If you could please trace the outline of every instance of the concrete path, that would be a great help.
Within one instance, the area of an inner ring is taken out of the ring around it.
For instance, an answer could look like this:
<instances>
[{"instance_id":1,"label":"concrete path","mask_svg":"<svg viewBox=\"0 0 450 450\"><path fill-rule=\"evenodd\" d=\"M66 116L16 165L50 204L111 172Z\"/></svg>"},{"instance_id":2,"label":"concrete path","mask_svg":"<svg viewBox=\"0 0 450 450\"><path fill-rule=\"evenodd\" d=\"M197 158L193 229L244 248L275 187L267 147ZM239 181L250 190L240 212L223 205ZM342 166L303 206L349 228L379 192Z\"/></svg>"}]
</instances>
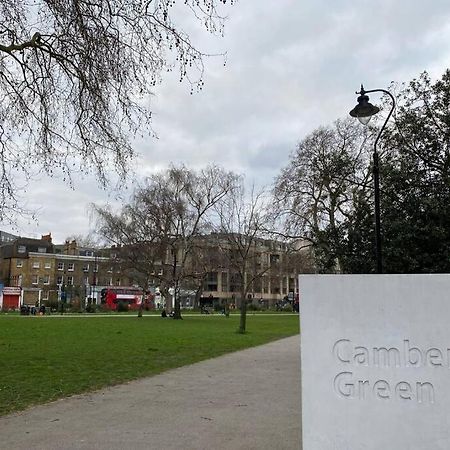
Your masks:
<instances>
[{"instance_id":1,"label":"concrete path","mask_svg":"<svg viewBox=\"0 0 450 450\"><path fill-rule=\"evenodd\" d=\"M166 372L162 374L84 395L73 397L30 409L24 412L0 418L0 448L11 450L91 449L112 450L126 449L187 450L240 450L300 450L300 344L299 335Z\"/></svg>"}]
</instances>

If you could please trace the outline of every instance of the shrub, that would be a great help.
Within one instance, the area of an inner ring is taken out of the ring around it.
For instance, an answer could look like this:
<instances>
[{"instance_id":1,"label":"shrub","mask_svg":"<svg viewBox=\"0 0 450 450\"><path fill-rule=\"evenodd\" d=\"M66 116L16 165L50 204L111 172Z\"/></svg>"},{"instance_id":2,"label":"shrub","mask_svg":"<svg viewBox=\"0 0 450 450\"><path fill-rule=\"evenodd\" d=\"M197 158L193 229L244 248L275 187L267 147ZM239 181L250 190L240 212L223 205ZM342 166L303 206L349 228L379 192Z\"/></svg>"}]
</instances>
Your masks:
<instances>
[{"instance_id":1,"label":"shrub","mask_svg":"<svg viewBox=\"0 0 450 450\"><path fill-rule=\"evenodd\" d=\"M69 305L69 308L70 312L80 312L81 304L81 300L80 302L79 298L74 298Z\"/></svg>"},{"instance_id":2,"label":"shrub","mask_svg":"<svg viewBox=\"0 0 450 450\"><path fill-rule=\"evenodd\" d=\"M88 313L95 313L96 311L96 305L91 303L87 305L86 306L85 311Z\"/></svg>"},{"instance_id":3,"label":"shrub","mask_svg":"<svg viewBox=\"0 0 450 450\"><path fill-rule=\"evenodd\" d=\"M260 311L261 309L262 308L258 305L256 305L252 303L251 303L247 306L247 310L250 311Z\"/></svg>"}]
</instances>

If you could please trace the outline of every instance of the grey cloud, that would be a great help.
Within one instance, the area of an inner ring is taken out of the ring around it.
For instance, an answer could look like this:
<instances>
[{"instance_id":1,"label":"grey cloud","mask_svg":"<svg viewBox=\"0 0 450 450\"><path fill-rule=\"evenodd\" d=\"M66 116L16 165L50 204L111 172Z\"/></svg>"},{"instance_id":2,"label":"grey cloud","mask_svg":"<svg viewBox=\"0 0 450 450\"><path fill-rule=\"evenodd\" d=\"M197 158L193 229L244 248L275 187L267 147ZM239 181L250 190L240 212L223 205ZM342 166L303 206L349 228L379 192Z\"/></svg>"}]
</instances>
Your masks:
<instances>
[{"instance_id":1,"label":"grey cloud","mask_svg":"<svg viewBox=\"0 0 450 450\"><path fill-rule=\"evenodd\" d=\"M367 88L385 88L393 81L408 81L427 68L437 77L446 69L450 60L450 2L443 0L428 2L421 0L302 1L294 0L241 0L231 9L224 40L203 35L197 26L187 28L194 32L193 41L209 53L228 52L226 68L220 56L206 59L205 86L201 93L190 95L188 84L179 82L177 73L168 73L150 101L155 115L153 126L159 138L136 139L135 144L142 157L135 164L136 171L121 197L126 198L132 190L132 182L168 166L170 162L181 162L195 168L212 162L246 175L250 183L269 184L287 162L290 153L300 139L317 127L347 115L356 100L355 91L363 81ZM90 227L85 206L91 202L118 204L116 197L97 188L93 178L76 183L76 191L71 191L61 182L47 180L39 185L39 193L29 189L27 197L42 208L39 218L41 232L51 231L62 239L68 234L87 233Z\"/></svg>"}]
</instances>

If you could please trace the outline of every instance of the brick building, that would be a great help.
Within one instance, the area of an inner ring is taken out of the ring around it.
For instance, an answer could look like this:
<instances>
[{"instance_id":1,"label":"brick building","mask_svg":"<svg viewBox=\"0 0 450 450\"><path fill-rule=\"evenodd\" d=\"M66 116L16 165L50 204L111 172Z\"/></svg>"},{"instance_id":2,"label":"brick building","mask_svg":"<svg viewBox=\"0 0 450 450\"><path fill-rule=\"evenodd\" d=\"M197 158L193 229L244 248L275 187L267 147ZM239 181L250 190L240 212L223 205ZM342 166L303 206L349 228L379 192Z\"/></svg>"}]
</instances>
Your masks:
<instances>
[{"instance_id":1,"label":"brick building","mask_svg":"<svg viewBox=\"0 0 450 450\"><path fill-rule=\"evenodd\" d=\"M101 290L104 286L115 285L125 285L129 280L120 273L120 266L112 262L110 250L101 250L90 248L79 247L75 241L67 242L62 245L53 245L51 235L46 235L39 239L18 237L15 241L5 243L0 246L0 280L5 286L20 287L22 291L22 303L26 305L47 304L54 304L62 299L68 302L77 301L99 303Z\"/></svg>"},{"instance_id":2,"label":"brick building","mask_svg":"<svg viewBox=\"0 0 450 450\"><path fill-rule=\"evenodd\" d=\"M98 249L78 246L76 241L67 241L61 245L54 245L50 234L37 239L19 237L14 240L3 242L0 246L0 281L4 286L21 288L21 303L32 306L44 304L48 306L55 305L62 300L68 303L80 302L81 306L89 303L100 304L100 293L103 288L109 286L131 286L139 284L135 278L145 265L137 269L120 261L121 249L112 248ZM298 292L298 274L312 270L307 263L309 258L305 252L296 251L279 241L261 239L255 242L250 264L244 279L249 286L248 299L259 305L270 306L286 298L293 299ZM188 263L192 272L200 271L200 276L184 282L180 287L190 299L185 303L191 306L205 299L220 303L225 299L239 306L241 289L243 281L241 276L229 266L229 260L223 256L229 250L220 235L212 234L199 237L199 247L203 255L198 254L192 255ZM168 250L166 255L149 270L148 279L148 290L157 291L167 273L166 285L170 286L170 275L174 269L170 265L171 255ZM195 268L200 257L202 268Z\"/></svg>"}]
</instances>

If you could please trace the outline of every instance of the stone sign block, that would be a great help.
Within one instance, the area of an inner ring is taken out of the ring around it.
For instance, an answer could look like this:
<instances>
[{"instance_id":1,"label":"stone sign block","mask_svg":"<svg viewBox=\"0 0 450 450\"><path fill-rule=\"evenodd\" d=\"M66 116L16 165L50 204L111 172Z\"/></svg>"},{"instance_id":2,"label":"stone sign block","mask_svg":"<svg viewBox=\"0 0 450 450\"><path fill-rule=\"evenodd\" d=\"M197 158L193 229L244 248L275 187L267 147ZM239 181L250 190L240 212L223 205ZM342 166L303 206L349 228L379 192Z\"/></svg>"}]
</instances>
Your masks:
<instances>
[{"instance_id":1,"label":"stone sign block","mask_svg":"<svg viewBox=\"0 0 450 450\"><path fill-rule=\"evenodd\" d=\"M436 275L302 275L299 280L300 298L302 384L302 416L303 450L450 450L450 274Z\"/></svg>"}]
</instances>

